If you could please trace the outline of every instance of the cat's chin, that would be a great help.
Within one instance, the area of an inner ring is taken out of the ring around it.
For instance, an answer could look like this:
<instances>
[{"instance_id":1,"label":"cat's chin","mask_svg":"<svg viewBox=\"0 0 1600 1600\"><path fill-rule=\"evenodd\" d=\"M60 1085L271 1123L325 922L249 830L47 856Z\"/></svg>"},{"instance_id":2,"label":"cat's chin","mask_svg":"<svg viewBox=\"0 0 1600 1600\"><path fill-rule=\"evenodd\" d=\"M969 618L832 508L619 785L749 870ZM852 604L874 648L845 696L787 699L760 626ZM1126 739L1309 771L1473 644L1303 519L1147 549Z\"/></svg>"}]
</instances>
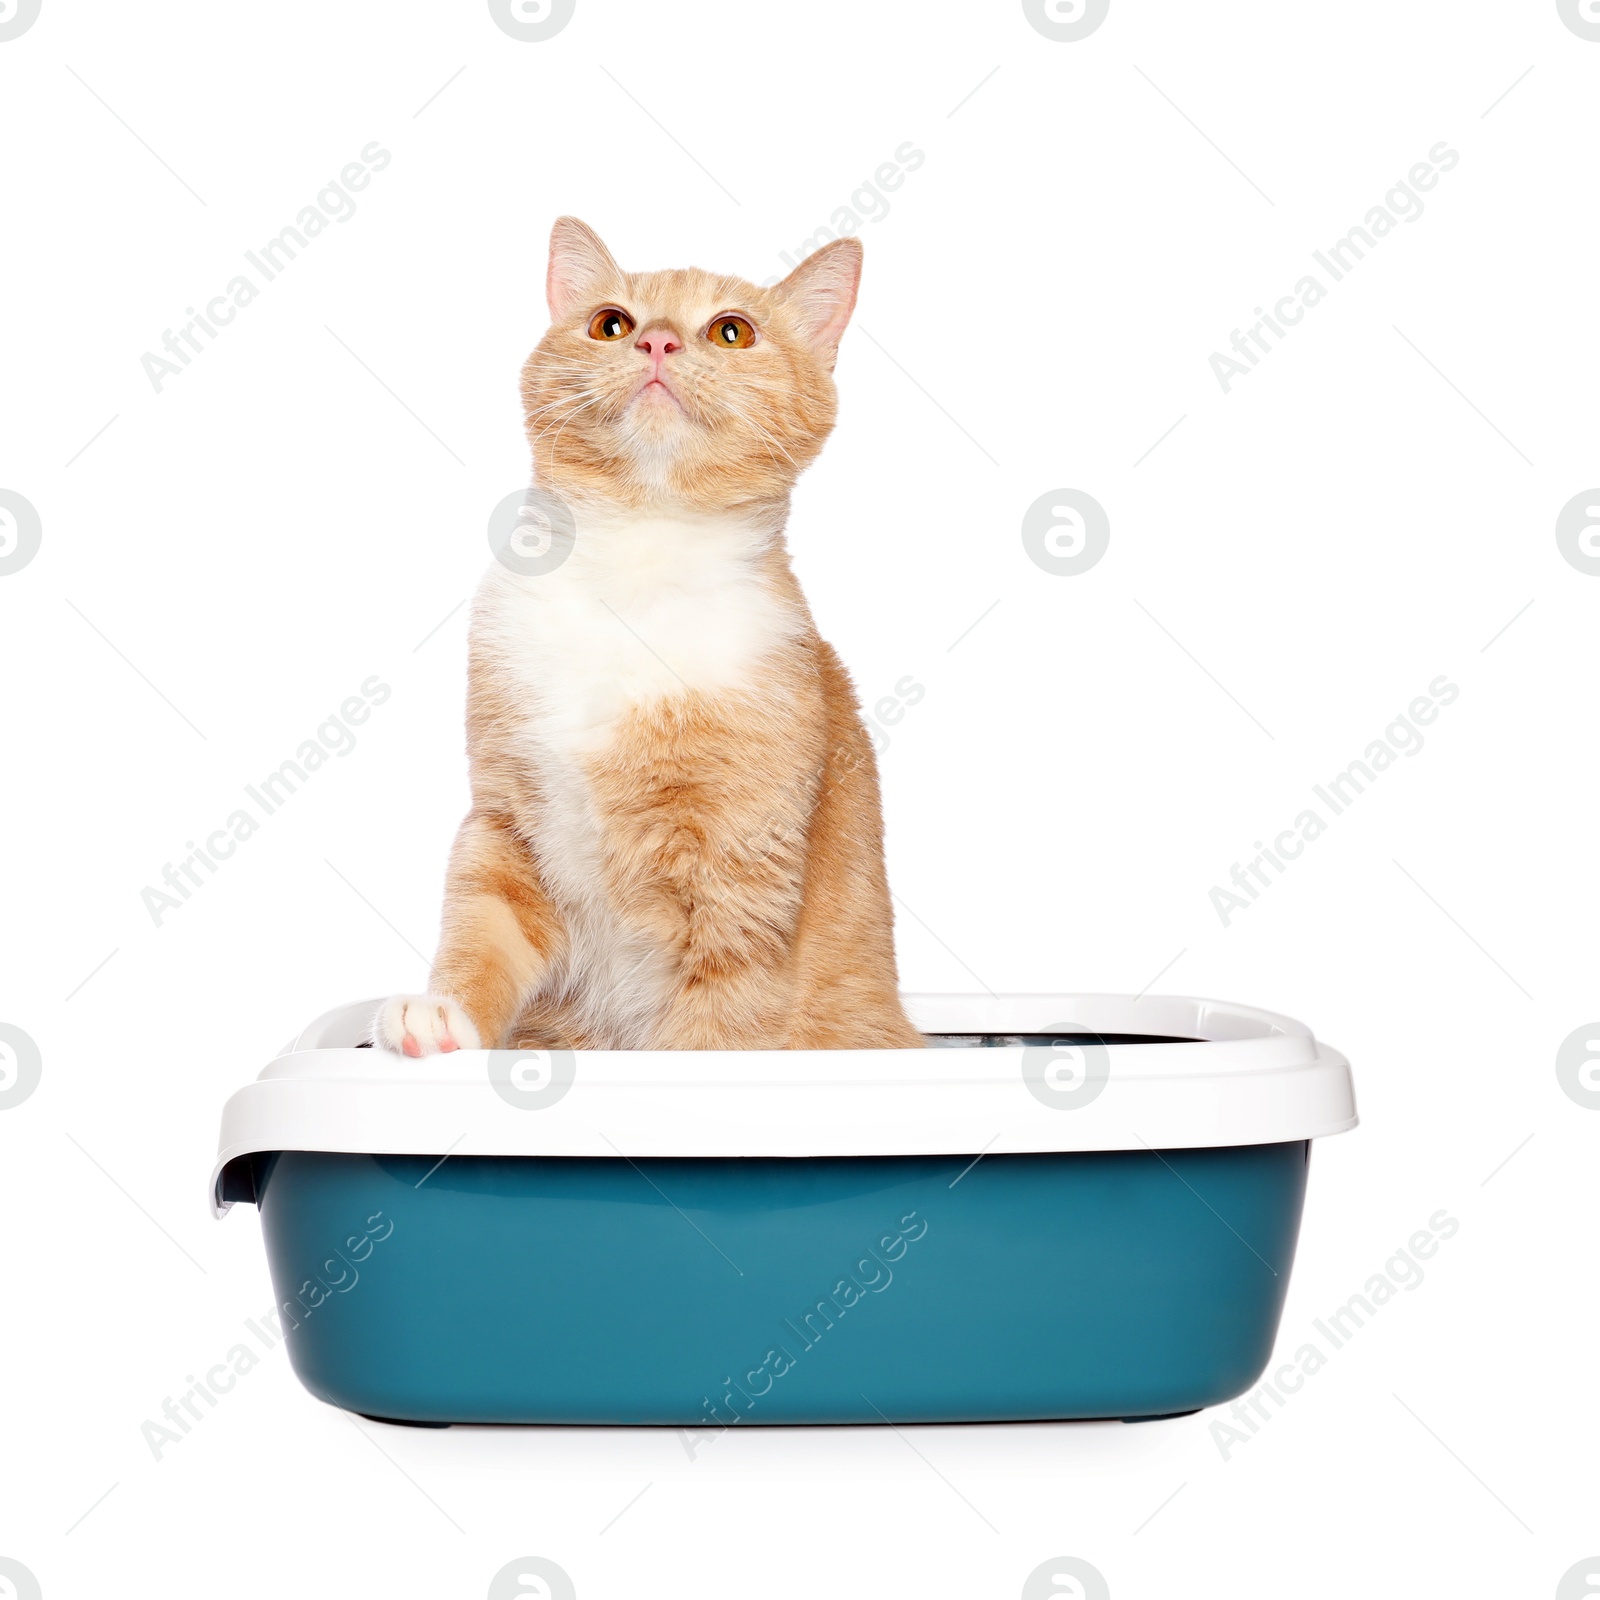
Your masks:
<instances>
[{"instance_id":1,"label":"cat's chin","mask_svg":"<svg viewBox=\"0 0 1600 1600\"><path fill-rule=\"evenodd\" d=\"M658 384L651 384L642 389L628 404L625 421L627 429L635 442L654 452L677 449L688 443L687 436L694 428L694 422L681 402L671 391Z\"/></svg>"}]
</instances>

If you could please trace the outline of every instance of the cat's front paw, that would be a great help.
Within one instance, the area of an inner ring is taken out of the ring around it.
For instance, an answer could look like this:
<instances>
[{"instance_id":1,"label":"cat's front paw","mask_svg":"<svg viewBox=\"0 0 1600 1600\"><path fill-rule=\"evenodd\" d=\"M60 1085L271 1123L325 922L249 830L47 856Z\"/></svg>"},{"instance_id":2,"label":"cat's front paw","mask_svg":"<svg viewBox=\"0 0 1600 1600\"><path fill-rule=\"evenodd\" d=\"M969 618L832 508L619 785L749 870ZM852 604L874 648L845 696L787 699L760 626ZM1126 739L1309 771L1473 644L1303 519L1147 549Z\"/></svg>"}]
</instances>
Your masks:
<instances>
[{"instance_id":1,"label":"cat's front paw","mask_svg":"<svg viewBox=\"0 0 1600 1600\"><path fill-rule=\"evenodd\" d=\"M481 1042L475 1026L458 1004L446 995L395 996L381 1005L373 1022L373 1041L376 1046L416 1058L463 1049L481 1049Z\"/></svg>"}]
</instances>

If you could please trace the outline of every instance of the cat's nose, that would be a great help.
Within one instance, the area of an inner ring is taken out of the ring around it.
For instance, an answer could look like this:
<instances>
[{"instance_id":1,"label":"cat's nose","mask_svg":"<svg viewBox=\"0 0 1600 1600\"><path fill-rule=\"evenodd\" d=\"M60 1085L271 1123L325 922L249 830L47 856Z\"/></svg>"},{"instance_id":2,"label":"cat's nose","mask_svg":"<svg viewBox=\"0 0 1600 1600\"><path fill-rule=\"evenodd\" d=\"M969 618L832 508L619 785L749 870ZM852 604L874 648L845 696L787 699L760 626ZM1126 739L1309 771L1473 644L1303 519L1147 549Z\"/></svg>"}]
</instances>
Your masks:
<instances>
[{"instance_id":1,"label":"cat's nose","mask_svg":"<svg viewBox=\"0 0 1600 1600\"><path fill-rule=\"evenodd\" d=\"M636 347L654 360L658 365L665 356L682 348L681 342L672 330L663 325L658 324L645 328L636 341Z\"/></svg>"}]
</instances>

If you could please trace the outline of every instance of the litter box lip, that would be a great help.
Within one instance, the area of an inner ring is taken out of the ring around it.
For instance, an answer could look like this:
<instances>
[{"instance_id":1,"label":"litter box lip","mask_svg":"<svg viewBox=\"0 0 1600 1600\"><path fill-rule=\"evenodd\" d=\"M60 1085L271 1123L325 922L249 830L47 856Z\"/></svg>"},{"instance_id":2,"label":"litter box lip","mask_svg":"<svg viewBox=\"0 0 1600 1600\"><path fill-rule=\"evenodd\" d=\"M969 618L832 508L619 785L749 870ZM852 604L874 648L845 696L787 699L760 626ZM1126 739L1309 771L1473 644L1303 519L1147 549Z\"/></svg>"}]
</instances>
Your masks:
<instances>
[{"instance_id":1,"label":"litter box lip","mask_svg":"<svg viewBox=\"0 0 1600 1600\"><path fill-rule=\"evenodd\" d=\"M561 1052L553 1086L533 1095L506 1084L508 1060L537 1052L460 1051L419 1061L361 1046L379 1000L339 1006L316 1019L225 1106L208 1196L215 1217L231 1208L222 1197L223 1169L242 1156L281 1150L360 1154L557 1157L864 1157L1162 1150L1296 1142L1346 1131L1358 1123L1349 1061L1291 1018L1235 1003L1182 996L1074 994L904 995L910 1019L924 1033L956 1035L1139 1035L1164 1042L1097 1044L1087 1077L1050 1078L1055 1053L1043 1044L921 1050Z\"/></svg>"}]
</instances>

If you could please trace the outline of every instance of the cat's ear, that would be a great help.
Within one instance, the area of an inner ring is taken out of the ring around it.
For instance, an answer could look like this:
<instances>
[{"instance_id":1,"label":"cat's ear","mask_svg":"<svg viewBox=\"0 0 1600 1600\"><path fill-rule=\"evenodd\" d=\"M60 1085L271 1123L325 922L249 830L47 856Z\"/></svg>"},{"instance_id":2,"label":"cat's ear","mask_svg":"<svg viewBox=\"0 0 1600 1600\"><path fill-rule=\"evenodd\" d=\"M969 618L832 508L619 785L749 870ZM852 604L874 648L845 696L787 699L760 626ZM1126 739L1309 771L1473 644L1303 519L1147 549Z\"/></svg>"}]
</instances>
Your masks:
<instances>
[{"instance_id":1,"label":"cat's ear","mask_svg":"<svg viewBox=\"0 0 1600 1600\"><path fill-rule=\"evenodd\" d=\"M854 309L862 268L863 250L859 239L847 236L828 243L803 260L772 292L784 298L794 310L803 334L832 367L840 340Z\"/></svg>"},{"instance_id":2,"label":"cat's ear","mask_svg":"<svg viewBox=\"0 0 1600 1600\"><path fill-rule=\"evenodd\" d=\"M587 225L575 217L564 216L557 219L552 230L547 281L547 297L552 321L563 321L616 283L623 276L603 242Z\"/></svg>"}]
</instances>

